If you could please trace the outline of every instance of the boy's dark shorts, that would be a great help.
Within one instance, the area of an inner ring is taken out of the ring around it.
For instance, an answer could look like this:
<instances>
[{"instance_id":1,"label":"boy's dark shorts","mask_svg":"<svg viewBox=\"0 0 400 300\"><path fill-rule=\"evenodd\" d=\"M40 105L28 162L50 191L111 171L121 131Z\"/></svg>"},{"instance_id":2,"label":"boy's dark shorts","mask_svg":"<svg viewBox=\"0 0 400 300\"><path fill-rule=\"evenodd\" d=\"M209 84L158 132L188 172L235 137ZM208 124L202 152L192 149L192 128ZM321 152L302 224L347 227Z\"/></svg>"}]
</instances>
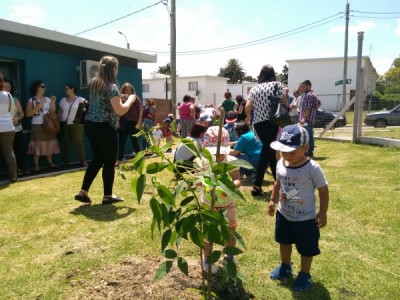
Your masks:
<instances>
[{"instance_id":1,"label":"boy's dark shorts","mask_svg":"<svg viewBox=\"0 0 400 300\"><path fill-rule=\"evenodd\" d=\"M320 254L320 250L318 244L320 236L320 232L314 219L309 220L305 221L300 221L296 222L287 220L279 211L276 214L276 218L275 239L277 243L284 244L295 244L298 251L300 255L305 256L314 256Z\"/></svg>"}]
</instances>

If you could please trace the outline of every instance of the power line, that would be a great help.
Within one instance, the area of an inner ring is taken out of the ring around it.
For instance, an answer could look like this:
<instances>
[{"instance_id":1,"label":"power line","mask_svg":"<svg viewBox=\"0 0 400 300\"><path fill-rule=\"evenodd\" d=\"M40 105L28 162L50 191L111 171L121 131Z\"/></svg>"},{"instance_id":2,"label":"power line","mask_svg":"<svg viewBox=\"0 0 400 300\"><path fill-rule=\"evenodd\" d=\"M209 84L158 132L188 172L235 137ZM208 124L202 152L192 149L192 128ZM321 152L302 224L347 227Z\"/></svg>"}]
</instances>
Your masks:
<instances>
[{"instance_id":1,"label":"power line","mask_svg":"<svg viewBox=\"0 0 400 300\"><path fill-rule=\"evenodd\" d=\"M343 16L341 16L332 20L329 20L330 19L338 15L343 14L343 11L336 14L316 21L284 32L267 37L247 42L218 48L204 49L200 50L184 51L177 52L177 54L182 55L195 55L208 53L221 52L251 46L270 41L285 37L318 27L330 22L343 18ZM170 54L168 52L157 51L149 50L136 50L141 52L156 53L162 55ZM328 21L318 24L319 23L326 20ZM315 25L311 27L311 25Z\"/></svg>"},{"instance_id":2,"label":"power line","mask_svg":"<svg viewBox=\"0 0 400 300\"><path fill-rule=\"evenodd\" d=\"M147 9L157 5L161 3L164 5L167 5L168 1L162 0L154 4L148 6L142 9L136 11L124 16L118 18L108 22L94 27L78 33L74 35L79 35L93 30L110 24L125 18L131 16L135 14L143 11Z\"/></svg>"},{"instance_id":3,"label":"power line","mask_svg":"<svg viewBox=\"0 0 400 300\"><path fill-rule=\"evenodd\" d=\"M369 14L400 14L400 12L367 12L354 10L350 10L350 12L362 13Z\"/></svg>"},{"instance_id":4,"label":"power line","mask_svg":"<svg viewBox=\"0 0 400 300\"><path fill-rule=\"evenodd\" d=\"M377 19L396 19L400 18L400 16L386 17L379 17L365 16L351 15L351 17L362 18Z\"/></svg>"}]
</instances>

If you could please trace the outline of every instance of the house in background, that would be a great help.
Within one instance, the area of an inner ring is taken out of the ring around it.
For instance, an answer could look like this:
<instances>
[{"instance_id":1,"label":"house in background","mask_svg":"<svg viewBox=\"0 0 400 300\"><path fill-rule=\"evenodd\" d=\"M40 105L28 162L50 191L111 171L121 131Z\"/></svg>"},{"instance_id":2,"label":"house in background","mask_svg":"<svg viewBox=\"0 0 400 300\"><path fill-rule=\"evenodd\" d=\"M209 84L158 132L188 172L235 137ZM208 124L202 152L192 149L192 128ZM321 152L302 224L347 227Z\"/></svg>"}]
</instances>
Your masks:
<instances>
[{"instance_id":1,"label":"house in background","mask_svg":"<svg viewBox=\"0 0 400 300\"><path fill-rule=\"evenodd\" d=\"M337 111L341 108L343 89L342 81L343 77L344 57L333 57L331 58L297 59L291 60L285 60L288 64L288 86L291 94L298 87L301 82L307 79L311 81L313 90L321 101L321 109ZM373 66L369 57L363 56L361 62L362 73L361 88L363 97L360 99L364 99L368 95L373 95L375 91L378 74ZM346 85L346 104L355 95L357 63L357 57L348 57L347 66L347 77L348 81Z\"/></svg>"},{"instance_id":2,"label":"house in background","mask_svg":"<svg viewBox=\"0 0 400 300\"><path fill-rule=\"evenodd\" d=\"M30 97L29 89L32 82L39 79L44 80L47 86L47 96L53 95L57 96L57 104L64 95L64 85L72 82L78 89L76 94L88 98L88 83L98 70L98 62L105 55L115 56L119 61L119 70L118 79L119 83L131 82L135 87L137 93L141 98L142 78L142 72L138 67L138 63L157 63L157 56L138 52L66 34L37 27L0 19L0 72L6 78L12 81L15 91L15 96L20 99L24 109L27 101ZM26 117L23 121L25 140L29 142L30 119ZM88 150L88 159L92 155ZM4 168L0 166L0 174ZM131 147L128 142L126 147Z\"/></svg>"},{"instance_id":3,"label":"house in background","mask_svg":"<svg viewBox=\"0 0 400 300\"><path fill-rule=\"evenodd\" d=\"M253 86L257 85L257 82L253 82L243 81L242 83L228 84L227 83L227 88L231 93L233 98L234 98L238 95L242 95L245 100L247 100L249 92Z\"/></svg>"},{"instance_id":4,"label":"house in background","mask_svg":"<svg viewBox=\"0 0 400 300\"><path fill-rule=\"evenodd\" d=\"M201 76L196 76L176 77L176 92L177 104L182 102L183 96L188 95L195 98L195 104L201 104L203 107L207 104L213 104L215 108L221 103L224 98L224 94L227 89L227 82L228 78L206 75ZM154 74L152 79L143 79L142 88L143 99L148 98L165 99L170 101L171 97L170 88L170 79L168 75L158 74Z\"/></svg>"}]
</instances>

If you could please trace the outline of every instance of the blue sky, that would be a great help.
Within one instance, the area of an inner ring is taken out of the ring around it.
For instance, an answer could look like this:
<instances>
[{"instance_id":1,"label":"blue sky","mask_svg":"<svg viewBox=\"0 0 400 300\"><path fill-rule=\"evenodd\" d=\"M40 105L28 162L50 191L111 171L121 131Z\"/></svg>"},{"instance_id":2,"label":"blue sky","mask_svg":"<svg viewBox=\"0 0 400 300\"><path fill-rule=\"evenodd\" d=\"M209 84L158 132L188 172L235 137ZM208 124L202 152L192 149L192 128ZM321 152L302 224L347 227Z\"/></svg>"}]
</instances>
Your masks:
<instances>
[{"instance_id":1,"label":"blue sky","mask_svg":"<svg viewBox=\"0 0 400 300\"><path fill-rule=\"evenodd\" d=\"M177 72L180 76L201 75L217 75L220 68L225 66L228 60L232 58L238 59L247 74L256 77L262 65L268 63L274 66L276 71L281 72L285 60L292 59L331 57L341 57L344 53L344 37L346 0L282 0L278 1L264 0L233 1L228 0L176 0L177 18L177 52L186 53L177 55ZM31 0L10 0L4 2L0 11L0 18L53 30L125 48L127 40L117 32L122 31L130 42L130 49L157 54L159 61L155 64L139 64L145 78L149 78L151 73L169 62L169 8L156 0L75 1ZM382 75L389 69L394 59L400 56L400 0L350 0L350 22L348 56L357 56L357 32L364 31L364 40L363 55L369 56L378 73ZM194 55L186 52L229 47L242 44L247 45L224 51L204 51L200 54ZM131 15L120 20L84 33L79 33L130 14ZM272 35L280 37L271 40ZM286 32L286 36L280 36Z\"/></svg>"}]
</instances>

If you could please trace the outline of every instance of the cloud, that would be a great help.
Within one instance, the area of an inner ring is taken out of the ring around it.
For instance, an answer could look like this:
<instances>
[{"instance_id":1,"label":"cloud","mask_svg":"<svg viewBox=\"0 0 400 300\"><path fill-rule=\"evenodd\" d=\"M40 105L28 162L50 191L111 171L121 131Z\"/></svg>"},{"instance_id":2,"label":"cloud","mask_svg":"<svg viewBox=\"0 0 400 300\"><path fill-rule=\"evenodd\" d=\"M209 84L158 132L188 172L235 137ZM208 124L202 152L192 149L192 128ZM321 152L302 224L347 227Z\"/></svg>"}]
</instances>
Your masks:
<instances>
[{"instance_id":1,"label":"cloud","mask_svg":"<svg viewBox=\"0 0 400 300\"><path fill-rule=\"evenodd\" d=\"M365 32L369 29L376 27L376 23L372 21L369 21L365 22L357 22L357 24L355 25L350 25L349 28L349 32L350 34L354 34L359 32L361 31ZM339 26L335 26L330 29L330 32L333 33L341 33L345 32L345 26L343 25Z\"/></svg>"},{"instance_id":2,"label":"cloud","mask_svg":"<svg viewBox=\"0 0 400 300\"><path fill-rule=\"evenodd\" d=\"M44 19L45 15L45 13L40 6L38 6L31 4L26 4L24 5L15 5L11 6L11 10L10 17L11 20L15 20L20 23L31 25L37 25L41 24Z\"/></svg>"}]
</instances>

